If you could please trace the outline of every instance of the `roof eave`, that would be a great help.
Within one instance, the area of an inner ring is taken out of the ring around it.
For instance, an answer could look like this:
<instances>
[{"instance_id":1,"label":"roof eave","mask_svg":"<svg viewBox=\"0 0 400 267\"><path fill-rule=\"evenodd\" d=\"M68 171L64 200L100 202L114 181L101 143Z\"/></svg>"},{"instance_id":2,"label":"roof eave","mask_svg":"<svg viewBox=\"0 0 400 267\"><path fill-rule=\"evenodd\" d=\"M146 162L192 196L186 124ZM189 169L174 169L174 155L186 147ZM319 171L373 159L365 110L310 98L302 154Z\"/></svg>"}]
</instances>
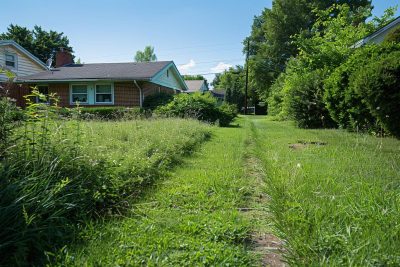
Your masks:
<instances>
[{"instance_id":1,"label":"roof eave","mask_svg":"<svg viewBox=\"0 0 400 267\"><path fill-rule=\"evenodd\" d=\"M127 82L134 81L150 81L150 78L95 78L75 79L22 79L20 78L14 81L17 83L23 83L21 84L28 83L56 83L77 82L87 82L106 81L116 81L120 82L127 81Z\"/></svg>"}]
</instances>

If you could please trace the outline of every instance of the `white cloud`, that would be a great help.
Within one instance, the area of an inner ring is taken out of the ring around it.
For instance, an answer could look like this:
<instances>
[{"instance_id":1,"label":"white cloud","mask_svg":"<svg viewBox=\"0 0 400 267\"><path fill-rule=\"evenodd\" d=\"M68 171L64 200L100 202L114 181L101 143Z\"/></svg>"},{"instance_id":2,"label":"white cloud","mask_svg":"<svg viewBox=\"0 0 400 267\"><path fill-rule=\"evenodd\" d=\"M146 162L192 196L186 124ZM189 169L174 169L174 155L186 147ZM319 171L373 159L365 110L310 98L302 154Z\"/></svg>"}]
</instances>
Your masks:
<instances>
[{"instance_id":1,"label":"white cloud","mask_svg":"<svg viewBox=\"0 0 400 267\"><path fill-rule=\"evenodd\" d=\"M186 64L180 65L179 64L178 69L182 75L184 75L189 74L189 70L195 67L196 66L196 62L192 59Z\"/></svg>"},{"instance_id":2,"label":"white cloud","mask_svg":"<svg viewBox=\"0 0 400 267\"><path fill-rule=\"evenodd\" d=\"M220 73L224 71L230 69L228 68L232 67L232 65L224 63L225 62L222 62L218 63L215 67L211 68L211 71L215 73Z\"/></svg>"}]
</instances>

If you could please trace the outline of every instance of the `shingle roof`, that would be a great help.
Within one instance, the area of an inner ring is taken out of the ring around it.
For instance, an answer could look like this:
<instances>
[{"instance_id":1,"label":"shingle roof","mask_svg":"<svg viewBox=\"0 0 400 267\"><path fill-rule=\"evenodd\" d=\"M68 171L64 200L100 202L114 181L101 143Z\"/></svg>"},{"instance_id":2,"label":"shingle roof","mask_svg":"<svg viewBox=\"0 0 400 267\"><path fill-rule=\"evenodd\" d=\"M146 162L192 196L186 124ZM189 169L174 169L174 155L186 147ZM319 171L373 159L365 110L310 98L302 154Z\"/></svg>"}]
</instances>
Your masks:
<instances>
[{"instance_id":1,"label":"shingle roof","mask_svg":"<svg viewBox=\"0 0 400 267\"><path fill-rule=\"evenodd\" d=\"M185 80L186 86L187 84L188 90L185 92L196 92L200 91L200 90L202 86L205 81L203 80Z\"/></svg>"},{"instance_id":2,"label":"shingle roof","mask_svg":"<svg viewBox=\"0 0 400 267\"><path fill-rule=\"evenodd\" d=\"M172 63L172 61L160 61L156 62L125 63L107 63L85 64L72 64L50 70L32 75L21 77L19 77L18 81L28 82L43 81L68 81L91 80L149 80L168 65Z\"/></svg>"}]
</instances>

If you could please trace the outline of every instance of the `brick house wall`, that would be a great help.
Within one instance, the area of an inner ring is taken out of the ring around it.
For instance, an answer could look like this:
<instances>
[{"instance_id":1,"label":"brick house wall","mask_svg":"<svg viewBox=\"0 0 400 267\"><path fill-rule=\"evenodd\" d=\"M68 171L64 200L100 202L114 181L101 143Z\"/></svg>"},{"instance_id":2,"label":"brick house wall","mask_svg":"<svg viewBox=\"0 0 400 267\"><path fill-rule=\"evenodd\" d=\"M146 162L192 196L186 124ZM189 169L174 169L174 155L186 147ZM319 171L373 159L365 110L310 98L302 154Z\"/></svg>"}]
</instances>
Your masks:
<instances>
[{"instance_id":1,"label":"brick house wall","mask_svg":"<svg viewBox=\"0 0 400 267\"><path fill-rule=\"evenodd\" d=\"M140 107L140 91L133 82L114 82L114 105L85 105L89 107L100 106L115 106L136 107ZM21 107L26 107L24 96L30 93L33 85L21 84L6 84L2 86L9 91L8 96L12 98L16 99L16 104ZM70 100L70 89L69 83L53 83L48 85L49 93L54 93L59 99L58 105L61 107L71 107ZM175 94L175 90L149 82L137 82L142 89L144 98L155 93L164 92L170 94Z\"/></svg>"},{"instance_id":2,"label":"brick house wall","mask_svg":"<svg viewBox=\"0 0 400 267\"><path fill-rule=\"evenodd\" d=\"M144 98L150 95L162 92L169 94L175 94L175 90L156 84L148 82L144 82L141 84L140 85L143 91L144 97Z\"/></svg>"},{"instance_id":3,"label":"brick house wall","mask_svg":"<svg viewBox=\"0 0 400 267\"><path fill-rule=\"evenodd\" d=\"M0 96L5 96L10 97L10 98L15 100L17 106L24 107L26 107L26 101L24 97L26 95L30 94L31 90L30 86L28 85L23 85L12 83L0 83L0 85L2 88L0 91Z\"/></svg>"},{"instance_id":4,"label":"brick house wall","mask_svg":"<svg viewBox=\"0 0 400 267\"><path fill-rule=\"evenodd\" d=\"M130 107L135 106L139 107L140 105L140 94L139 90L134 83L130 82L115 82L114 85L114 105L117 106L126 106Z\"/></svg>"}]
</instances>

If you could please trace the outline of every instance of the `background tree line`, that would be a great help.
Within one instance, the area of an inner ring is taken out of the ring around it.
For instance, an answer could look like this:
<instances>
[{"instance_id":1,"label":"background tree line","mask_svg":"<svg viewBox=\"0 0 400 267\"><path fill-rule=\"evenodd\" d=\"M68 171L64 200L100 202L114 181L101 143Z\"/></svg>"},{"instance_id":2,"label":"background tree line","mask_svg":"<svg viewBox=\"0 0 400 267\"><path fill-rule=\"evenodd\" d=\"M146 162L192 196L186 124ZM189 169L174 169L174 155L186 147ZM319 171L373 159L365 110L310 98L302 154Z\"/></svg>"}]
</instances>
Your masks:
<instances>
[{"instance_id":1,"label":"background tree line","mask_svg":"<svg viewBox=\"0 0 400 267\"><path fill-rule=\"evenodd\" d=\"M295 120L298 126L307 128L324 127L340 127L352 130L363 130L375 132L383 129L396 135L396 131L389 124L395 117L399 96L392 92L398 81L396 77L398 55L395 53L398 49L396 42L399 30L394 31L383 45L371 45L361 48L354 49L355 43L392 20L395 9L388 9L383 17L370 19L372 10L371 1L328 1L274 0L271 9L266 8L260 16L255 16L250 36L244 40L244 53L249 52L250 82L250 103L261 99L269 104L269 113L277 118ZM244 67L237 66L216 77L213 84L216 89L227 89L227 101L241 106L244 92ZM365 85L359 76L375 67L375 73L391 73L390 86L384 84L390 81L374 76L376 81L382 81L378 85L373 80ZM383 69L377 70L373 63L381 60L386 60L385 64L393 69ZM378 101L376 92L381 92L381 97L391 91L393 95L384 101ZM377 115L376 108L382 111L384 105L386 109L385 114ZM247 52L247 42L251 43ZM344 64L351 59L351 63Z\"/></svg>"},{"instance_id":2,"label":"background tree line","mask_svg":"<svg viewBox=\"0 0 400 267\"><path fill-rule=\"evenodd\" d=\"M51 30L47 31L36 25L32 30L28 29L28 28L12 24L11 23L6 32L0 34L0 40L13 40L38 58L43 62L46 62L52 55L56 51L61 47L62 47L73 53L73 48L70 46L68 37L64 35L63 31L62 33ZM55 61L53 59L53 66L55 65Z\"/></svg>"}]
</instances>

